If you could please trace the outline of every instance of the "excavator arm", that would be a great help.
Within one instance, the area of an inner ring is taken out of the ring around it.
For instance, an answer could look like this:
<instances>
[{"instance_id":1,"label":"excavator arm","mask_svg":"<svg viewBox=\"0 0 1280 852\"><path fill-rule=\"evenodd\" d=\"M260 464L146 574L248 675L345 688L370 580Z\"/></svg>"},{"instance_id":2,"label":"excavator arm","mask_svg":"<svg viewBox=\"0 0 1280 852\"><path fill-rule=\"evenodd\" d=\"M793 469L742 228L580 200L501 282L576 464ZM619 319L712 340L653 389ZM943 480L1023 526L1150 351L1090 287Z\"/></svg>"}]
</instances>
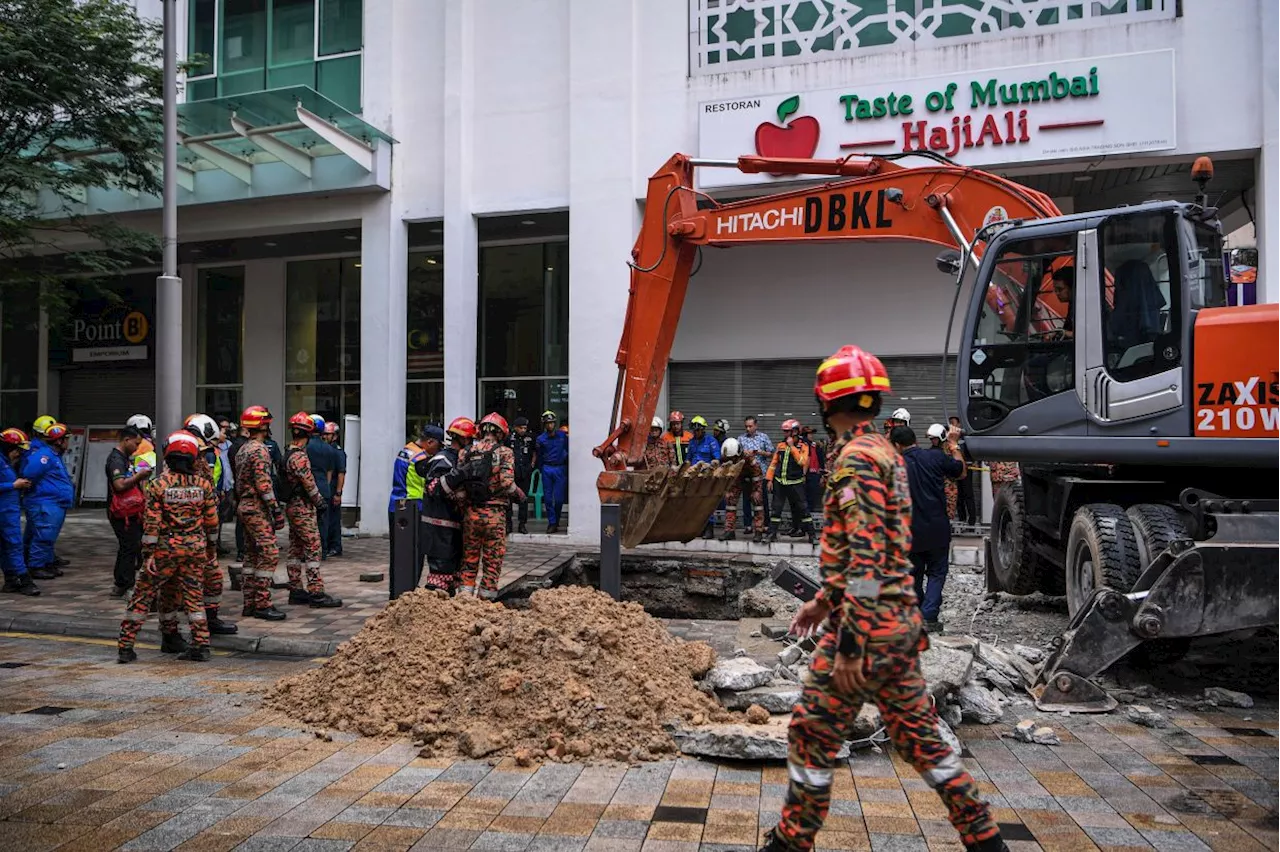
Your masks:
<instances>
[{"instance_id":1,"label":"excavator arm","mask_svg":"<svg viewBox=\"0 0 1280 852\"><path fill-rule=\"evenodd\" d=\"M700 246L883 240L913 240L966 249L982 227L998 220L1034 220L1062 215L1049 197L996 175L943 162L908 168L886 158L853 156L838 160L742 157L735 161L698 160L677 153L649 179L643 223L632 253L628 306L616 361L619 372L609 436L593 452L606 466L597 483L602 502L622 505L622 543L629 548L641 543L691 539L699 534L730 483L739 475L742 463L645 471L643 459L648 426L655 413L694 262ZM839 180L722 205L693 186L696 167L729 167L748 173L833 176Z\"/></svg>"}]
</instances>

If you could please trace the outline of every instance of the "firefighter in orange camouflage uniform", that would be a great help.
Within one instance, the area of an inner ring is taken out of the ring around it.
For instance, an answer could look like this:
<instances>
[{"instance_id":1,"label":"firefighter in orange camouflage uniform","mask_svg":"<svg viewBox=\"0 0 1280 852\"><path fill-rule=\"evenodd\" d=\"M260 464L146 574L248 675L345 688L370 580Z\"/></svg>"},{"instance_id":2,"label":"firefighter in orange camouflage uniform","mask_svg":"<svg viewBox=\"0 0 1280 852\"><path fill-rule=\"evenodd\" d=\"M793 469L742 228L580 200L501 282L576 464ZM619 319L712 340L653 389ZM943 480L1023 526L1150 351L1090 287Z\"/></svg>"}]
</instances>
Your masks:
<instances>
[{"instance_id":1,"label":"firefighter in orange camouflage uniform","mask_svg":"<svg viewBox=\"0 0 1280 852\"><path fill-rule=\"evenodd\" d=\"M306 449L310 435L315 431L315 420L305 412L298 412L290 418L291 441L285 452L285 474L291 488L285 511L289 529L289 550L287 566L289 588L289 603L307 605L313 608L332 608L342 606L342 601L327 594L320 573L321 542L317 522L317 509L327 503L317 486ZM305 565L305 588L303 584L303 569Z\"/></svg>"},{"instance_id":2,"label":"firefighter in orange camouflage uniform","mask_svg":"<svg viewBox=\"0 0 1280 852\"><path fill-rule=\"evenodd\" d=\"M129 663L137 659L134 647L137 634L165 582L178 581L181 589L181 610L185 612L191 628L192 642L177 658L204 662L210 659L210 635L207 627L203 599L203 577L209 543L215 542L218 523L216 495L209 478L195 472L194 465L201 449L199 441L187 431L169 435L164 452L167 471L146 487L147 497L143 523L142 548L145 567L139 574L119 636L118 663Z\"/></svg>"},{"instance_id":3,"label":"firefighter in orange camouflage uniform","mask_svg":"<svg viewBox=\"0 0 1280 852\"><path fill-rule=\"evenodd\" d=\"M458 466L444 476L449 490L464 488L468 495L468 504L463 520L463 556L459 594L479 596L491 600L496 598L499 578L507 546L505 527L506 509L514 483L514 454L505 442L509 430L506 420L496 412L483 417L480 423L481 438L462 453Z\"/></svg>"},{"instance_id":4,"label":"firefighter in orange camouflage uniform","mask_svg":"<svg viewBox=\"0 0 1280 852\"><path fill-rule=\"evenodd\" d=\"M900 456L873 424L891 384L880 360L856 347L845 346L819 366L814 389L826 423L840 435L824 499L825 520L821 544L823 587L796 615L791 632L804 635L827 623L811 661L809 675L790 724L788 762L789 785L779 824L769 832L764 852L809 852L829 809L836 757L863 702L876 704L896 750L939 795L966 850L981 852L1007 850L987 804L978 797L977 783L943 739L920 669L919 655L928 645L913 589L910 560L910 494L905 466Z\"/></svg>"},{"instance_id":5,"label":"firefighter in orange camouflage uniform","mask_svg":"<svg viewBox=\"0 0 1280 852\"><path fill-rule=\"evenodd\" d=\"M272 475L274 464L264 440L269 437L272 415L266 407L254 405L245 409L241 417L241 426L249 438L237 452L236 477L237 513L245 531L246 555L242 585L244 599L243 616L273 621L285 620L286 614L272 606L271 586L280 555L275 532L286 526L286 519L275 493Z\"/></svg>"}]
</instances>

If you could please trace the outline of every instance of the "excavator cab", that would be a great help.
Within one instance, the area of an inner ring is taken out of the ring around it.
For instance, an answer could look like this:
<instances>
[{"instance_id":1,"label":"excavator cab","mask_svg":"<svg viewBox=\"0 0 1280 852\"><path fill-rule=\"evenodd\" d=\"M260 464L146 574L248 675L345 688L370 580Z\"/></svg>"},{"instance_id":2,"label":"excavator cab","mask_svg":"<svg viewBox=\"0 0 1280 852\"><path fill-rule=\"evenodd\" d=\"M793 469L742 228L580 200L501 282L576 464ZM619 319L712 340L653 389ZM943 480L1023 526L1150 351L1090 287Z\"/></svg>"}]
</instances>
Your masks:
<instances>
[{"instance_id":1,"label":"excavator cab","mask_svg":"<svg viewBox=\"0 0 1280 852\"><path fill-rule=\"evenodd\" d=\"M1198 205L1165 202L1011 225L990 236L970 299L958 357L959 408L970 452L983 459L1081 463L1168 462L1191 454L1194 389L1192 335L1198 310L1226 305L1226 291L1220 225ZM1196 452L1243 452L1242 446L1208 447L1198 438Z\"/></svg>"}]
</instances>

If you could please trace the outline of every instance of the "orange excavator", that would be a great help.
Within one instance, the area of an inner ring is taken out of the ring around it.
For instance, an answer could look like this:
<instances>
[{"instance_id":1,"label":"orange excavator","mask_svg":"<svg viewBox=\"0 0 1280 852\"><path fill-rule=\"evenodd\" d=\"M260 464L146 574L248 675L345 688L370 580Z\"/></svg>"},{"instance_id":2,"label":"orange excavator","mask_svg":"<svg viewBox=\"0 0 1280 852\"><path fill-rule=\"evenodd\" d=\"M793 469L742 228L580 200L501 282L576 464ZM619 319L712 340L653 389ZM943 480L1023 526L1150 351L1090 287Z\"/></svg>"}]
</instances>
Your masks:
<instances>
[{"instance_id":1,"label":"orange excavator","mask_svg":"<svg viewBox=\"0 0 1280 852\"><path fill-rule=\"evenodd\" d=\"M1037 590L1066 595L1073 623L1045 668L1041 707L1097 709L1107 701L1086 679L1143 643L1168 657L1181 652L1190 637L1277 624L1277 464L1280 430L1280 316L1275 305L1228 307L1221 227L1204 191L1213 163L1202 157L1191 170L1201 189L1196 203L1165 201L1064 216L1049 197L1013 181L933 157L924 165L901 164L919 153L887 157L852 155L839 161L745 156L735 160L704 160L676 154L649 180L643 224L632 252L629 304L616 361L619 369L610 434L593 452L605 465L597 484L602 502L620 504L622 545L694 539L742 463L644 469L644 448L697 253L702 246L913 239L946 247L937 266L954 278L955 307L968 292L955 360L957 410L973 458L1019 463L1020 482L997 491L988 546L988 588L1022 595ZM830 176L831 182L723 204L693 187L697 168L730 168L751 174Z\"/></svg>"}]
</instances>

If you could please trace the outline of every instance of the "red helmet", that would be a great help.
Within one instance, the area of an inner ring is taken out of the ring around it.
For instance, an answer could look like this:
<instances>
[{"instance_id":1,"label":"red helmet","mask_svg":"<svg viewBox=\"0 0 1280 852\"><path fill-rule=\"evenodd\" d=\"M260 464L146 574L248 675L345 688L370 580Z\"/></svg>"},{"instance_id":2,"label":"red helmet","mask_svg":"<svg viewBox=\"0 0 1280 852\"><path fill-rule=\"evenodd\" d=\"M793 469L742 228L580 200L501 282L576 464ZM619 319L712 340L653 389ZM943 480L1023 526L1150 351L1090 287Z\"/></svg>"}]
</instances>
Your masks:
<instances>
[{"instance_id":1,"label":"red helmet","mask_svg":"<svg viewBox=\"0 0 1280 852\"><path fill-rule=\"evenodd\" d=\"M683 413L678 410L673 410L670 414L668 420L673 423L677 422L682 423L684 419Z\"/></svg>"},{"instance_id":2,"label":"red helmet","mask_svg":"<svg viewBox=\"0 0 1280 852\"><path fill-rule=\"evenodd\" d=\"M800 422L796 419L792 418L784 421L781 425L782 432L790 432L794 430L798 430L800 427Z\"/></svg>"},{"instance_id":3,"label":"red helmet","mask_svg":"<svg viewBox=\"0 0 1280 852\"><path fill-rule=\"evenodd\" d=\"M65 437L68 433L68 427L64 424L57 422L47 427L44 433L44 437L50 441L55 441Z\"/></svg>"},{"instance_id":4,"label":"red helmet","mask_svg":"<svg viewBox=\"0 0 1280 852\"><path fill-rule=\"evenodd\" d=\"M255 430L260 429L271 423L273 418L271 412L264 406L254 405L246 408L242 413L240 423L242 428L249 430Z\"/></svg>"},{"instance_id":5,"label":"red helmet","mask_svg":"<svg viewBox=\"0 0 1280 852\"><path fill-rule=\"evenodd\" d=\"M314 431L316 427L311 415L303 411L299 411L289 419L289 424L291 429L310 433Z\"/></svg>"},{"instance_id":6,"label":"red helmet","mask_svg":"<svg viewBox=\"0 0 1280 852\"><path fill-rule=\"evenodd\" d=\"M823 403L828 403L838 398L850 395L870 392L887 393L891 390L890 381L880 359L856 346L846 345L820 364L817 370L814 389L816 397Z\"/></svg>"},{"instance_id":7,"label":"red helmet","mask_svg":"<svg viewBox=\"0 0 1280 852\"><path fill-rule=\"evenodd\" d=\"M171 433L166 440L164 451L165 457L177 455L186 456L194 460L201 453L201 446L196 437L186 430Z\"/></svg>"},{"instance_id":8,"label":"red helmet","mask_svg":"<svg viewBox=\"0 0 1280 852\"><path fill-rule=\"evenodd\" d=\"M335 421L326 422L324 429L324 434L336 434L338 431L338 425Z\"/></svg>"},{"instance_id":9,"label":"red helmet","mask_svg":"<svg viewBox=\"0 0 1280 852\"><path fill-rule=\"evenodd\" d=\"M26 450L29 446L29 439L27 434L21 430L16 428L7 428L0 432L0 445L5 445Z\"/></svg>"},{"instance_id":10,"label":"red helmet","mask_svg":"<svg viewBox=\"0 0 1280 852\"><path fill-rule=\"evenodd\" d=\"M498 429L503 436L509 434L509 428L506 419L496 412L494 412L485 416L480 423L482 429L486 426L492 426Z\"/></svg>"},{"instance_id":11,"label":"red helmet","mask_svg":"<svg viewBox=\"0 0 1280 852\"><path fill-rule=\"evenodd\" d=\"M449 425L446 431L451 434L466 438L474 438L477 433L477 428L475 423L470 418L462 417L457 417Z\"/></svg>"}]
</instances>

